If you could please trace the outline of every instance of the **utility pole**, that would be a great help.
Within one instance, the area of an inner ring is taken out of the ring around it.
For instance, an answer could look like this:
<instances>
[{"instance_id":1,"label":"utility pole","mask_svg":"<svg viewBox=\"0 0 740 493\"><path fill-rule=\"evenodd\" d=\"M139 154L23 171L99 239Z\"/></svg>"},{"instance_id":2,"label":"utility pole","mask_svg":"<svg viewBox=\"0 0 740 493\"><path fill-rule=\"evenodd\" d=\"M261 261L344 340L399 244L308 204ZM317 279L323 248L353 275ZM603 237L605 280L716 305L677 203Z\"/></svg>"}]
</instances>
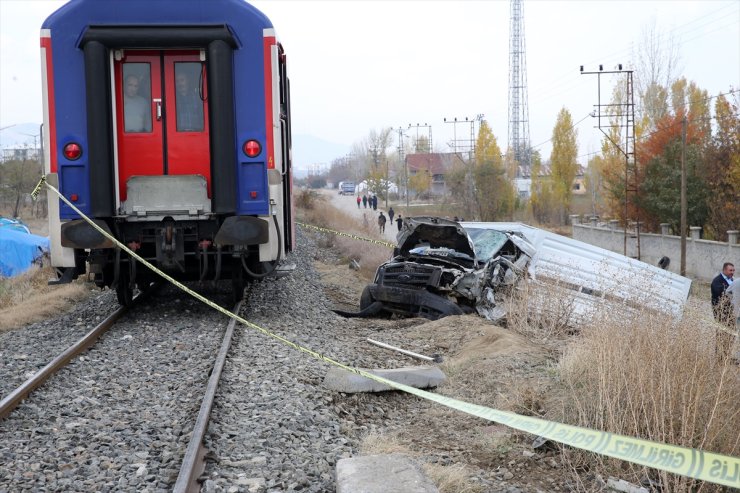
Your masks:
<instances>
[{"instance_id":1,"label":"utility pole","mask_svg":"<svg viewBox=\"0 0 740 493\"><path fill-rule=\"evenodd\" d=\"M385 180L385 206L386 212L388 209L388 201L389 179L389 163L387 158L386 157L385 163L386 167Z\"/></svg>"},{"instance_id":2,"label":"utility pole","mask_svg":"<svg viewBox=\"0 0 740 493\"><path fill-rule=\"evenodd\" d=\"M452 144L454 153L457 154L457 136L456 129L458 121L456 116L453 120L448 121L446 117L444 118L443 119L444 123L449 123L453 125L453 139Z\"/></svg>"},{"instance_id":3,"label":"utility pole","mask_svg":"<svg viewBox=\"0 0 740 493\"><path fill-rule=\"evenodd\" d=\"M685 277L686 269L686 247L687 215L687 176L685 160L685 152L687 136L687 118L685 114L682 119L682 136L681 159L681 169L680 214L681 241L680 248L680 274Z\"/></svg>"},{"instance_id":4,"label":"utility pole","mask_svg":"<svg viewBox=\"0 0 740 493\"><path fill-rule=\"evenodd\" d=\"M414 152L418 153L419 151L418 147L419 137L419 128L428 128L428 134L427 136L428 140L428 146L427 153L433 152L432 139L432 127L426 123L422 125L418 123L415 125L409 124L408 127L409 130L415 127L416 131L416 139L414 143Z\"/></svg>"},{"instance_id":5,"label":"utility pole","mask_svg":"<svg viewBox=\"0 0 740 493\"><path fill-rule=\"evenodd\" d=\"M31 137L34 139L34 148L33 146L34 152L34 159L38 161L39 161L39 150L37 142L37 140L40 135L41 134L33 134L21 133L21 135L23 135Z\"/></svg>"},{"instance_id":6,"label":"utility pole","mask_svg":"<svg viewBox=\"0 0 740 493\"><path fill-rule=\"evenodd\" d=\"M627 247L629 204L628 194L631 192L636 195L638 190L637 165L635 150L635 109L633 87L633 70L622 70L622 64L618 64L617 70L604 70L603 65L599 65L599 70L592 72L584 71L584 65L580 66L580 74L596 74L598 78L598 92L595 116L598 120L597 127L606 137L625 157L624 180L624 219L623 254L627 256ZM602 74L620 74L624 72L627 76L626 83L626 103L601 104L601 97L600 82ZM625 129L625 142L623 146L605 131L603 127ZM620 122L615 125L611 123L602 125L602 108L609 108L605 116L614 116L613 111L616 111ZM638 214L636 222L637 258L640 259L640 223ZM634 188L630 188L630 161L634 162L632 172L634 182Z\"/></svg>"},{"instance_id":7,"label":"utility pole","mask_svg":"<svg viewBox=\"0 0 740 493\"><path fill-rule=\"evenodd\" d=\"M404 145L403 138L405 135L402 128L399 126L398 131L398 149L399 163L403 164L404 170L404 177L405 183L404 188L404 192L406 204L406 213L408 213L409 203L409 198L408 183L409 185L408 167L404 155ZM417 142L418 140L418 133L417 135ZM409 123L409 129L411 126ZM431 133L431 127L430 129L430 135Z\"/></svg>"},{"instance_id":8,"label":"utility pole","mask_svg":"<svg viewBox=\"0 0 740 493\"><path fill-rule=\"evenodd\" d=\"M474 148L474 127L476 119L471 119L466 116L463 120L456 117L450 120L445 117L442 121L453 125L453 138L452 145L454 153L458 154L458 147L461 148L460 152L468 152L470 160L471 159ZM457 124L470 124L470 138L457 140L457 131L456 133Z\"/></svg>"}]
</instances>

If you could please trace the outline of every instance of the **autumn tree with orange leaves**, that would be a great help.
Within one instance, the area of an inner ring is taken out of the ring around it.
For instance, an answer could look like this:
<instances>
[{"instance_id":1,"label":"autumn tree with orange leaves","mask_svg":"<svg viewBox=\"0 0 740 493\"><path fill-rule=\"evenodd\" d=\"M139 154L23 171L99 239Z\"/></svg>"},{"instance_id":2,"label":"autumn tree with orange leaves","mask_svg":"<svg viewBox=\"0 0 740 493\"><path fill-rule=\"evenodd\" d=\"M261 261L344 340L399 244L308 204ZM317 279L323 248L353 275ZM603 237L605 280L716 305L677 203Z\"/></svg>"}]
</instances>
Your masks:
<instances>
[{"instance_id":1,"label":"autumn tree with orange leaves","mask_svg":"<svg viewBox=\"0 0 740 493\"><path fill-rule=\"evenodd\" d=\"M660 223L668 223L678 233L680 222L680 200L682 137L682 123L685 111L680 110L676 114L665 116L656 122L656 129L637 145L638 167L637 179L639 183L637 193L633 201L636 213L648 230L657 230ZM707 187L702 173L703 161L701 141L704 136L693 120L688 118L685 158L687 174L687 188L688 220L690 225L700 225L705 223L707 216Z\"/></svg>"},{"instance_id":2,"label":"autumn tree with orange leaves","mask_svg":"<svg viewBox=\"0 0 740 493\"><path fill-rule=\"evenodd\" d=\"M668 110L662 117L652 120L643 119L636 124L636 164L630 171L627 211L627 220L639 219L647 230L657 231L660 223L671 223L675 234L680 234L680 182L682 139L682 120L686 115L687 127L685 155L688 178L687 185L688 219L690 226L703 226L705 239L727 240L726 231L740 226L740 145L740 117L737 104L733 104L722 95L712 97L694 83L682 78L675 81L666 93L671 95ZM603 176L606 205L613 216L625 219L625 187L624 180L625 158L615 143L619 143L622 138L617 118L604 141L598 169ZM615 89L614 100L620 102L622 95L619 87ZM716 98L712 115L712 101Z\"/></svg>"},{"instance_id":3,"label":"autumn tree with orange leaves","mask_svg":"<svg viewBox=\"0 0 740 493\"><path fill-rule=\"evenodd\" d=\"M707 199L708 211L708 217L705 226L705 237L718 240L727 241L727 230L737 230L740 225L740 117L737 101L734 105L723 96L719 96L715 103L715 113L716 129L706 153L704 175L710 193Z\"/></svg>"}]
</instances>

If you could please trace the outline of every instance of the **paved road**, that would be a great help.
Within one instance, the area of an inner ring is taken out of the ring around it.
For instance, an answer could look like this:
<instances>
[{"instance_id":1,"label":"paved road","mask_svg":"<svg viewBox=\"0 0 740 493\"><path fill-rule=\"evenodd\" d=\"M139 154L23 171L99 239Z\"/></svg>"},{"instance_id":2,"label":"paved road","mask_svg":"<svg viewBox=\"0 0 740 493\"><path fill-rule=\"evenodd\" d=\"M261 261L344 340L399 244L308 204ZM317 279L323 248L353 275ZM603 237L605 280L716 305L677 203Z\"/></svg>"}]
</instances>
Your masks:
<instances>
[{"instance_id":1,"label":"paved road","mask_svg":"<svg viewBox=\"0 0 740 493\"><path fill-rule=\"evenodd\" d=\"M320 192L330 198L331 204L344 212L351 215L361 221L365 215L368 221L378 232L377 223L377 219L381 210L386 217L387 221L384 235L381 235L384 240L396 243L396 235L398 231L397 224L395 220L397 216L394 216L394 222L391 224L388 218L387 210L381 206L381 202L379 198L378 210L374 211L369 208L364 208L361 203L359 210L357 207L356 196L343 195L339 195L336 190L320 190Z\"/></svg>"}]
</instances>

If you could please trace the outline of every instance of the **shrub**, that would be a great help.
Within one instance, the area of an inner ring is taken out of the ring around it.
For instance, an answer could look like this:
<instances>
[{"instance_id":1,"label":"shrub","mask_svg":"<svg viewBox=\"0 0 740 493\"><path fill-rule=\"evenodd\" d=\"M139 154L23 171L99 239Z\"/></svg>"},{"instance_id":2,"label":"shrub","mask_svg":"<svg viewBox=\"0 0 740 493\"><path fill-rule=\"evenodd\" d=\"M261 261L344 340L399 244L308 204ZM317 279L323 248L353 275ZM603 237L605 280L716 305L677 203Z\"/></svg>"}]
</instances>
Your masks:
<instances>
[{"instance_id":1,"label":"shrub","mask_svg":"<svg viewBox=\"0 0 740 493\"><path fill-rule=\"evenodd\" d=\"M622 313L607 313L581 329L579 338L567 348L561 362L561 375L566 386L570 420L578 425L685 447L698 448L736 456L740 450L740 440L737 431L740 427L740 372L729 358L718 358L715 348L715 327L697 308L689 308L678 322L652 311L626 316ZM629 470L633 482L647 477L660 483L663 491L716 491L719 487L659 471L647 471L642 467L595 455L581 458L587 462L593 462L621 477Z\"/></svg>"}]
</instances>

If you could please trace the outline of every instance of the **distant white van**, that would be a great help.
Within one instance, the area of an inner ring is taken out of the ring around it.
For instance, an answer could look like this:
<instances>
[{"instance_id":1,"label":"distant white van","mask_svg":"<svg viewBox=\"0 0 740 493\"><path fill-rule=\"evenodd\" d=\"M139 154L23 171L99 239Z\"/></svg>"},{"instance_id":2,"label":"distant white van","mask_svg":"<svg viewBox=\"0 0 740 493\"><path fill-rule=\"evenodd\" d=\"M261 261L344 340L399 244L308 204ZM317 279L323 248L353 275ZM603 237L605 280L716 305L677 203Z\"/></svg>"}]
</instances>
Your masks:
<instances>
[{"instance_id":1,"label":"distant white van","mask_svg":"<svg viewBox=\"0 0 740 493\"><path fill-rule=\"evenodd\" d=\"M342 195L354 195L355 191L355 183L352 181L343 181L339 183L339 194Z\"/></svg>"}]
</instances>

